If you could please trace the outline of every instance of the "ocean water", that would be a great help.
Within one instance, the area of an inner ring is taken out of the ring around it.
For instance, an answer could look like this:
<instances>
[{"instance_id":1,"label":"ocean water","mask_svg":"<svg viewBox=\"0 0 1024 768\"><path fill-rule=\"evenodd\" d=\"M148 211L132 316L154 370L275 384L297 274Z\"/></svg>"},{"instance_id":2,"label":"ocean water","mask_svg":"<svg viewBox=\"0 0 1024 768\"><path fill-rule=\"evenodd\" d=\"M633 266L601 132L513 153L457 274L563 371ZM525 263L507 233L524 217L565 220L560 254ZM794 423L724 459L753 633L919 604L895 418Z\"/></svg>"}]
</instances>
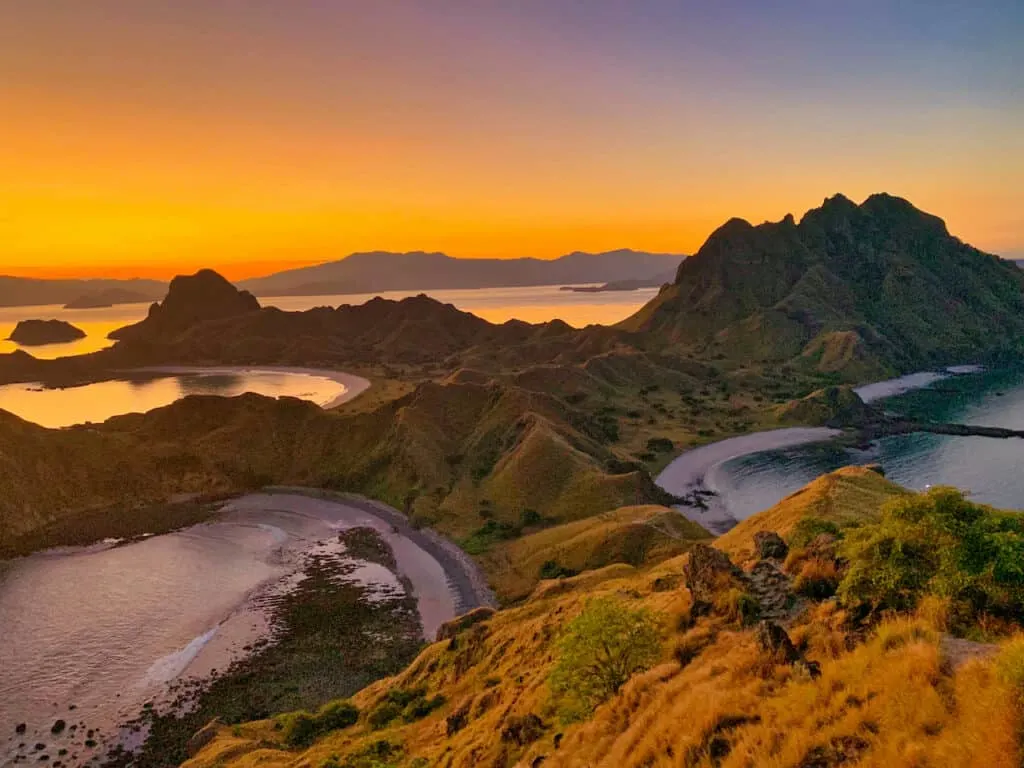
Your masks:
<instances>
[{"instance_id":1,"label":"ocean water","mask_svg":"<svg viewBox=\"0 0 1024 768\"><path fill-rule=\"evenodd\" d=\"M144 412L167 405L187 395L208 394L232 397L249 391L271 397L289 396L309 400L322 406L327 405L345 393L345 385L325 376L259 368L250 370L240 369L225 369L176 375L139 374L121 379L59 389L45 389L36 384L20 384L0 385L0 408L29 421L51 428L57 428L89 422L100 423L115 415Z\"/></svg>"},{"instance_id":2,"label":"ocean water","mask_svg":"<svg viewBox=\"0 0 1024 768\"><path fill-rule=\"evenodd\" d=\"M344 547L336 538L340 530L356 526L373 526L393 549L404 573L414 579L425 629L431 632L454 615L454 603L442 567L427 553L391 531L391 527L360 510L301 497L255 495L231 502L216 521L122 545L111 542L84 548L53 550L0 564L0 760L0 766L9 765L16 754L28 755L33 764L40 753L73 767L127 736L118 726L137 716L146 702L165 703L169 684L186 679L202 679L244 654L247 646L270 632L265 607L303 578L301 568L308 553L343 555ZM392 572L379 565L356 561L344 580L366 585L369 599L379 593L405 589ZM69 728L57 736L50 731L57 719L65 720ZM91 749L84 742L93 737L100 745ZM69 757L57 758L59 749L68 749ZM15 731L24 722L25 734ZM37 742L46 749L34 752Z\"/></svg>"},{"instance_id":3,"label":"ocean water","mask_svg":"<svg viewBox=\"0 0 1024 768\"><path fill-rule=\"evenodd\" d=\"M592 324L613 324L628 317L656 295L658 289L643 289L627 292L581 293L560 290L562 286L523 287L429 291L432 297L498 324L514 318L535 323L559 319L577 328ZM0 308L0 353L9 353L20 347L7 339L19 321L26 319L62 319L78 327L87 334L86 338L70 343L25 348L34 356L47 359L93 352L113 345L107 336L111 331L144 319L148 311L149 304L131 304L109 308L66 310L59 306ZM416 291L373 294L350 294L286 297L260 297L261 303L288 311L304 311L314 307L364 303L377 295L396 300L416 295Z\"/></svg>"},{"instance_id":4,"label":"ocean water","mask_svg":"<svg viewBox=\"0 0 1024 768\"><path fill-rule=\"evenodd\" d=\"M850 464L881 463L889 480L919 491L933 485L950 485L961 489L973 500L1006 509L1024 510L1024 440L918 434L888 437L874 442L867 450L846 449L833 443L820 443L748 455L728 462L714 469L713 484L728 500L730 510L739 520L768 508L822 474ZM933 421L1024 429L1024 370L961 375L935 382L928 387L884 400L886 410Z\"/></svg>"}]
</instances>

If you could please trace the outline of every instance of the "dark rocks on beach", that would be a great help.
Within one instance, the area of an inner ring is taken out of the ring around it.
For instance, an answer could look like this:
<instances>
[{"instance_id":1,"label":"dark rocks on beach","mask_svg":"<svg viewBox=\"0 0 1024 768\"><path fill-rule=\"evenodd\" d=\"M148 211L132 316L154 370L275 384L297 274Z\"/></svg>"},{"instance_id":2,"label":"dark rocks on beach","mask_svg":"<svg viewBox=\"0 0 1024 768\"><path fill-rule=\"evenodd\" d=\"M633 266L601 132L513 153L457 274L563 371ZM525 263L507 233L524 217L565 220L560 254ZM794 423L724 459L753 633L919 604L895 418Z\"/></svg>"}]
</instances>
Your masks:
<instances>
[{"instance_id":1,"label":"dark rocks on beach","mask_svg":"<svg viewBox=\"0 0 1024 768\"><path fill-rule=\"evenodd\" d=\"M55 735L61 733L65 730L67 726L66 722L62 719L58 719L51 728L51 733Z\"/></svg>"},{"instance_id":2,"label":"dark rocks on beach","mask_svg":"<svg viewBox=\"0 0 1024 768\"><path fill-rule=\"evenodd\" d=\"M765 559L784 559L788 553L788 546L782 538L776 532L764 531L760 531L754 534L754 543L760 558Z\"/></svg>"},{"instance_id":3,"label":"dark rocks on beach","mask_svg":"<svg viewBox=\"0 0 1024 768\"><path fill-rule=\"evenodd\" d=\"M47 747L44 743L37 743L34 747L34 751L41 751Z\"/></svg>"},{"instance_id":4,"label":"dark rocks on beach","mask_svg":"<svg viewBox=\"0 0 1024 768\"><path fill-rule=\"evenodd\" d=\"M27 723L21 723L16 726L15 731L18 734L24 734L27 730Z\"/></svg>"}]
</instances>

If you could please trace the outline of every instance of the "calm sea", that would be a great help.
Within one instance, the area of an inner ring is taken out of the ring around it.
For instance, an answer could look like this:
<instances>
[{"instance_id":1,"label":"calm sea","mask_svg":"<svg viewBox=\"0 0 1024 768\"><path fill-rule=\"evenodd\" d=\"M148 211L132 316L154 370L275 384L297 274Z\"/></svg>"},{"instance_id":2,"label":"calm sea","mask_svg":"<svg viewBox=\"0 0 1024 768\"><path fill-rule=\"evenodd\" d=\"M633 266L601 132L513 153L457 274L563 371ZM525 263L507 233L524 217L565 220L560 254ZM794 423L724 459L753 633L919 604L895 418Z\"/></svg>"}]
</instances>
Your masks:
<instances>
[{"instance_id":1,"label":"calm sea","mask_svg":"<svg viewBox=\"0 0 1024 768\"><path fill-rule=\"evenodd\" d=\"M730 510L739 520L767 508L824 473L851 464L880 463L890 479L906 487L920 490L933 485L952 485L965 491L973 500L1006 509L1024 509L1024 440L915 434L878 439L868 451L846 449L829 442L749 455L723 464L714 471L714 485L728 500ZM1024 370L991 372L953 377L884 401L888 410L927 420L1024 429Z\"/></svg>"},{"instance_id":2,"label":"calm sea","mask_svg":"<svg viewBox=\"0 0 1024 768\"><path fill-rule=\"evenodd\" d=\"M626 292L582 293L560 290L561 286L522 287L431 291L430 296L496 323L516 319L536 323L559 319L576 328L591 324L613 324L626 318L657 294L657 289L644 289ZM0 308L0 353L9 353L19 348L15 343L6 340L18 322L25 319L62 319L78 327L87 334L86 338L72 343L27 348L35 357L52 358L93 352L111 345L106 336L115 329L137 322L146 316L149 304L132 304L108 308L81 310L68 310L55 306ZM302 311L321 306L356 305L364 303L376 295L395 300L413 296L418 292L387 292L380 294L365 294L286 297L259 297L262 304L290 311Z\"/></svg>"}]
</instances>

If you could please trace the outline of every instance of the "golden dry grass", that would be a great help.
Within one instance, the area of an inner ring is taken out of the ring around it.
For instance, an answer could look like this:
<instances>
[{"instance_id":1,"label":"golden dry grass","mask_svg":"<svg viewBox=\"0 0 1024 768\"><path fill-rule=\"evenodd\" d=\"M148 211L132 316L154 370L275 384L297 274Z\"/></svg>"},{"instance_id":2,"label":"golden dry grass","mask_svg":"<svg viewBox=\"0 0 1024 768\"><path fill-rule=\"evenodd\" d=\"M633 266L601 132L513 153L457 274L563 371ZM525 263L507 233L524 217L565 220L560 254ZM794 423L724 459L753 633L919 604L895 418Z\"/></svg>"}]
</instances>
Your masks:
<instances>
[{"instance_id":1,"label":"golden dry grass","mask_svg":"<svg viewBox=\"0 0 1024 768\"><path fill-rule=\"evenodd\" d=\"M861 467L846 467L818 478L802 489L784 499L770 509L746 519L715 541L715 546L726 552L738 563L747 562L755 556L753 537L758 531L774 531L785 537L804 517L814 517L842 525L876 518L883 503L891 497L908 492L875 472Z\"/></svg>"},{"instance_id":2,"label":"golden dry grass","mask_svg":"<svg viewBox=\"0 0 1024 768\"><path fill-rule=\"evenodd\" d=\"M695 542L712 538L709 533L673 510L658 506L636 506L624 508L541 530L496 546L479 558L490 583L503 603L527 597L540 581L540 572L544 562L553 561L563 568L578 572L602 567L617 562L634 565L653 564L683 553Z\"/></svg>"}]
</instances>

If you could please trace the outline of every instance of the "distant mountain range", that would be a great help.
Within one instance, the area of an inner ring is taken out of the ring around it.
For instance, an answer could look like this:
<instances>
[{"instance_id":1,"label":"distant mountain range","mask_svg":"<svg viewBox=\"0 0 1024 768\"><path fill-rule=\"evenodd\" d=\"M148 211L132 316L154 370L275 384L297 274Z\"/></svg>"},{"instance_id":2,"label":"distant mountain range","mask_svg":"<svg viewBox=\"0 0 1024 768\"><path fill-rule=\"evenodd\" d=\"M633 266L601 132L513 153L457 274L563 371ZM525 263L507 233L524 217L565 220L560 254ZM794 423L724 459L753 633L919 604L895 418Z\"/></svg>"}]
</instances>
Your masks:
<instances>
[{"instance_id":1,"label":"distant mountain range","mask_svg":"<svg viewBox=\"0 0 1024 768\"><path fill-rule=\"evenodd\" d=\"M4 276L0 276L0 307L74 304L73 308L102 305L107 306L116 303L155 301L163 297L167 289L167 283L154 280L136 279L127 280L105 279L40 279Z\"/></svg>"},{"instance_id":2,"label":"distant mountain range","mask_svg":"<svg viewBox=\"0 0 1024 768\"><path fill-rule=\"evenodd\" d=\"M789 361L860 380L939 365L988 359L1017 360L1024 349L1024 274L1013 262L979 251L951 235L941 219L921 211L904 199L876 193L859 205L838 194L797 221L790 215L779 222L756 225L734 218L715 231L696 254L681 264L675 282L619 327L642 336L647 348L671 349L749 364Z\"/></svg>"},{"instance_id":3,"label":"distant mountain range","mask_svg":"<svg viewBox=\"0 0 1024 768\"><path fill-rule=\"evenodd\" d=\"M615 282L625 280L647 280L675 269L685 255L652 253L623 249L595 254L576 252L551 260L529 258L509 259L459 259L440 253L413 252L405 253L377 252L355 253L343 259L318 265L288 270L239 282L240 287L258 296L323 295L374 293L389 291L414 291ZM154 280L75 279L53 280L0 276L0 307L47 305L65 305L69 308L85 308L158 301L167 293L168 283Z\"/></svg>"},{"instance_id":4,"label":"distant mountain range","mask_svg":"<svg viewBox=\"0 0 1024 768\"><path fill-rule=\"evenodd\" d=\"M413 252L406 253L374 252L356 253L338 261L281 272L265 277L239 281L238 286L258 296L299 295L324 295L397 291L417 291L610 282L629 279L647 279L674 269L685 256L681 254L650 253L624 249L600 253L575 252L553 260L529 259L457 259L441 253Z\"/></svg>"}]
</instances>

